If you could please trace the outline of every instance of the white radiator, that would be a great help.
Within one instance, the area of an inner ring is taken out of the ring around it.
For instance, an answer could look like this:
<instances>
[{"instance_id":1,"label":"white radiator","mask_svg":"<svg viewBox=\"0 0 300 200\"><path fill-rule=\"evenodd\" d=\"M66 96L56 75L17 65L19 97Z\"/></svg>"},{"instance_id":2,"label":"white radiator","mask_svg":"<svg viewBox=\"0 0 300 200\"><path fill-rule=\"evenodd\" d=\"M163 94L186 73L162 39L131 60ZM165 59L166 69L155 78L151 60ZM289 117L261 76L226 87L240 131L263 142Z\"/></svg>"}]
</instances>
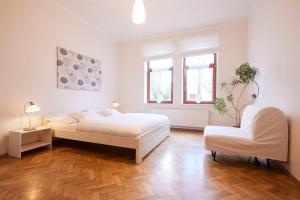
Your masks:
<instances>
[{"instance_id":1,"label":"white radiator","mask_svg":"<svg viewBox=\"0 0 300 200\"><path fill-rule=\"evenodd\" d=\"M167 116L169 118L171 125L171 127L176 128L185 128L198 129L202 129L207 125L209 124L209 111L208 109L204 109L182 108L151 108L150 111L151 113L160 114Z\"/></svg>"}]
</instances>

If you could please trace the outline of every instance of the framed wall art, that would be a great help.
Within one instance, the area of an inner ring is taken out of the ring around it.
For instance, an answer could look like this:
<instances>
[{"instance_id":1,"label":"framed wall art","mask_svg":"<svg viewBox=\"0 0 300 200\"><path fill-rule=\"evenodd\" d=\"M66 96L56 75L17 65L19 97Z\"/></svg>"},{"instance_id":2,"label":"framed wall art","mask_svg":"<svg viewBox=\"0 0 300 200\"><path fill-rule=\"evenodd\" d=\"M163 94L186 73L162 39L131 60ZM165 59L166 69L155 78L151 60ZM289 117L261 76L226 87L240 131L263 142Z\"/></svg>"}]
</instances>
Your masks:
<instances>
[{"instance_id":1,"label":"framed wall art","mask_svg":"<svg viewBox=\"0 0 300 200\"><path fill-rule=\"evenodd\" d=\"M101 68L101 62L98 60L64 48L57 47L57 87L61 89L85 90L92 91L100 91L102 73Z\"/></svg>"}]
</instances>

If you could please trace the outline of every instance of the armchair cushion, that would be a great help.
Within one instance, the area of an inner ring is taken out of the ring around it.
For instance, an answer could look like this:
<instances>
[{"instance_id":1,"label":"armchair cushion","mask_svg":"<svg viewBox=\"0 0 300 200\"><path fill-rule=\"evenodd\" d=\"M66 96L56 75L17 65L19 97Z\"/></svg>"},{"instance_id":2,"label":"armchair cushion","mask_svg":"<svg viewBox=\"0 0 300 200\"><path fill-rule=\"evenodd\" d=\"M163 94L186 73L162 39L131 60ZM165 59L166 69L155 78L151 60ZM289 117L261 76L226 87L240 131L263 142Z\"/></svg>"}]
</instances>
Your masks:
<instances>
[{"instance_id":1,"label":"armchair cushion","mask_svg":"<svg viewBox=\"0 0 300 200\"><path fill-rule=\"evenodd\" d=\"M207 150L215 151L220 152L231 154L238 154L242 153L247 155L249 154L247 153L251 151L251 145L249 145L251 142L251 135L249 135L244 131L240 128L229 127L215 126L208 126L205 128L204 135L204 145Z\"/></svg>"}]
</instances>

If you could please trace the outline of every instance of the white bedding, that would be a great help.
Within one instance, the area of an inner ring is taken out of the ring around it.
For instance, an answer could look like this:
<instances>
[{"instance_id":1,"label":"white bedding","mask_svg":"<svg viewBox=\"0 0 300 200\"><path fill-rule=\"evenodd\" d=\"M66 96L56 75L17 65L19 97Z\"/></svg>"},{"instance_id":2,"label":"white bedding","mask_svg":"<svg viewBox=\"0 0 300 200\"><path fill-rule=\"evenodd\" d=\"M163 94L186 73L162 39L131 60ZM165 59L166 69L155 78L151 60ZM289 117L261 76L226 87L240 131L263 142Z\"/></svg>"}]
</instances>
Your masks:
<instances>
[{"instance_id":1,"label":"white bedding","mask_svg":"<svg viewBox=\"0 0 300 200\"><path fill-rule=\"evenodd\" d=\"M78 123L67 123L53 122L49 122L48 121L47 126L53 128L53 129L68 130L76 131L77 129L77 127Z\"/></svg>"},{"instance_id":2,"label":"white bedding","mask_svg":"<svg viewBox=\"0 0 300 200\"><path fill-rule=\"evenodd\" d=\"M84 120L79 122L77 126L77 131L86 132L90 132L114 135L131 137L135 137L148 131L165 126L169 126L169 121L167 117L161 115L144 113L127 113L127 114L107 116L100 119L88 120Z\"/></svg>"},{"instance_id":3,"label":"white bedding","mask_svg":"<svg viewBox=\"0 0 300 200\"><path fill-rule=\"evenodd\" d=\"M104 134L121 136L128 137L135 137L144 133L158 128L165 127L170 125L168 118L162 115L143 113L133 113L121 114L106 116L102 116L86 117L80 120L78 119L79 122L75 123L65 123L66 119L60 122L55 121L51 121L54 117L46 117L46 125L54 129L73 131L88 132L99 133ZM70 114L64 114L64 116L70 116ZM57 115L61 118L62 115Z\"/></svg>"}]
</instances>

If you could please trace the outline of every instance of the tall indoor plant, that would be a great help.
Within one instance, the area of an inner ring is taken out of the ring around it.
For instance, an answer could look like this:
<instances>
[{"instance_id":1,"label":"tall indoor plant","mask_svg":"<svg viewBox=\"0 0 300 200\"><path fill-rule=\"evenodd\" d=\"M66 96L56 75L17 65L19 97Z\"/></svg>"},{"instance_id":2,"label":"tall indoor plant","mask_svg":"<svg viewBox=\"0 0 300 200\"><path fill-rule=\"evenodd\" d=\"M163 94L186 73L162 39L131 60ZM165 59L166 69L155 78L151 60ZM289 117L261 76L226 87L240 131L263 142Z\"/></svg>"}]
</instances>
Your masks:
<instances>
[{"instance_id":1,"label":"tall indoor plant","mask_svg":"<svg viewBox=\"0 0 300 200\"><path fill-rule=\"evenodd\" d=\"M235 121L235 126L238 127L240 126L241 118L241 114L245 107L249 105L254 103L257 98L259 94L259 86L255 79L257 72L256 68L250 66L249 63L245 63L235 70L236 77L229 83L225 82L221 83L221 90L225 90L226 96L225 98L217 98L214 102L214 106L217 111L222 115L226 114L229 117ZM248 86L253 85L256 87L256 91L247 98L246 102L242 104L241 101L242 97L247 94L245 92ZM227 103L233 108L233 112L230 112ZM237 89L238 88L242 89L236 94Z\"/></svg>"}]
</instances>

